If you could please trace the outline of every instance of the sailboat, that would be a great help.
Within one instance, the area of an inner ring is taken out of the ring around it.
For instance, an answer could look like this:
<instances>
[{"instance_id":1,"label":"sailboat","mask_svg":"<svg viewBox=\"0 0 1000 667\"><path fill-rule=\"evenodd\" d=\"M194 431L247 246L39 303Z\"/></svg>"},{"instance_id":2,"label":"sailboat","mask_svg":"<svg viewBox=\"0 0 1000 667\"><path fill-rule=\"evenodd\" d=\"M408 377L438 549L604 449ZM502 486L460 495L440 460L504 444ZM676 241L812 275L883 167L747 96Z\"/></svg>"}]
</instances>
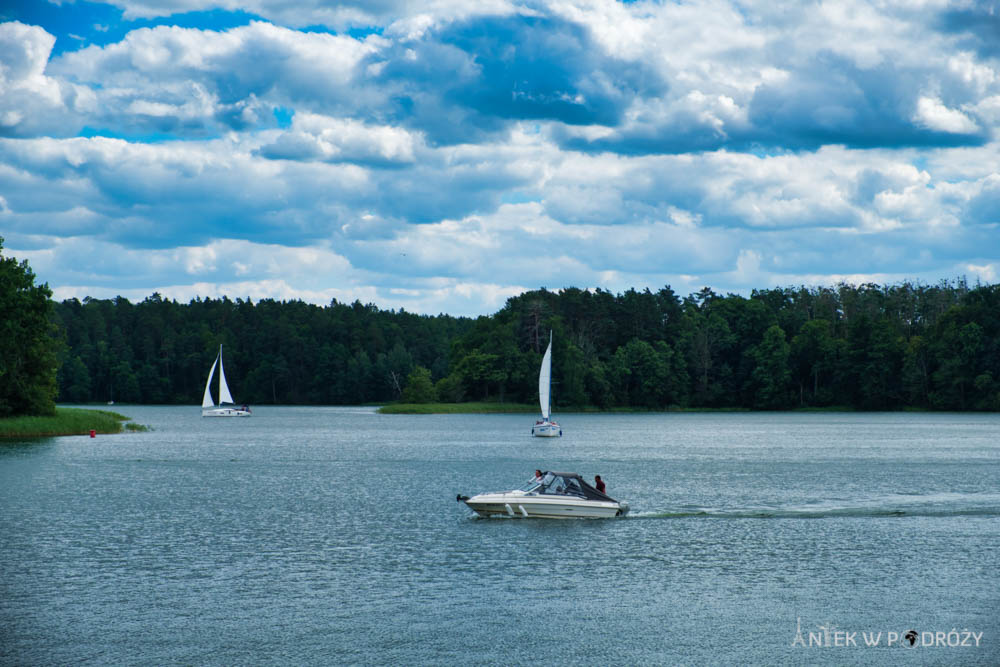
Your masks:
<instances>
[{"instance_id":1,"label":"sailboat","mask_svg":"<svg viewBox=\"0 0 1000 667\"><path fill-rule=\"evenodd\" d=\"M249 406L235 407L225 377L222 360L222 345L220 345L219 353L210 370L203 395L202 412L202 417L248 417L252 415ZM210 389L216 366L219 368L219 406L214 405Z\"/></svg>"},{"instance_id":2,"label":"sailboat","mask_svg":"<svg viewBox=\"0 0 1000 667\"><path fill-rule=\"evenodd\" d=\"M539 399L541 411L541 418L535 422L531 431L533 436L542 437L557 437L562 435L562 430L558 423L551 419L551 403L550 399L551 379L552 335L550 330L550 340L542 361L539 374Z\"/></svg>"}]
</instances>

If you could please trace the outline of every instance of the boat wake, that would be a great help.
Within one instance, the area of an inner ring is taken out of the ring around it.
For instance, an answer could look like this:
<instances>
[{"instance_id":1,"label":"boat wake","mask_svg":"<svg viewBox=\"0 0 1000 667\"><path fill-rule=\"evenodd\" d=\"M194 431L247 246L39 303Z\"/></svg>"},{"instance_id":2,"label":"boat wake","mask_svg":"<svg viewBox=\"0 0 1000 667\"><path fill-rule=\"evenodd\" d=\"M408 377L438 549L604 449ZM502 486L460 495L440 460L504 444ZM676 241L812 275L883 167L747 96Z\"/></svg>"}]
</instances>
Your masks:
<instances>
[{"instance_id":1,"label":"boat wake","mask_svg":"<svg viewBox=\"0 0 1000 667\"><path fill-rule=\"evenodd\" d=\"M853 517L887 518L900 517L1000 517L1000 494L960 494L954 493L929 496L896 495L850 501L846 500L831 500L805 504L725 508L715 507L684 506L648 511L633 511L629 518L636 519L701 518L737 519L755 518L810 519Z\"/></svg>"}]
</instances>

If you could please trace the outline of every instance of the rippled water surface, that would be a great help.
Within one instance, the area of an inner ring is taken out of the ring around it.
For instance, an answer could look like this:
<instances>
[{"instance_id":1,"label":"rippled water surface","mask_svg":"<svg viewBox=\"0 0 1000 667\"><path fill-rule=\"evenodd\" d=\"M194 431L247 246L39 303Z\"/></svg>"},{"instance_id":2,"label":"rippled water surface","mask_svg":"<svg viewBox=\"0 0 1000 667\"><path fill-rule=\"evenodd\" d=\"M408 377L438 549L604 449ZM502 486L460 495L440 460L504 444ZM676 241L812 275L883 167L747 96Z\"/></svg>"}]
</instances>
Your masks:
<instances>
[{"instance_id":1,"label":"rippled water surface","mask_svg":"<svg viewBox=\"0 0 1000 667\"><path fill-rule=\"evenodd\" d=\"M251 419L202 419L197 408L115 406L153 431L147 433L0 443L0 662L7 664L860 664L1000 664L1000 415L908 414L708 414L562 415L563 439L532 439L532 415L389 416L352 408L258 408ZM623 520L477 520L454 496L517 487L537 468L603 475L610 495L629 501L633 513ZM866 647L862 633L880 633L879 644ZM911 629L921 636L911 648L901 636Z\"/></svg>"}]
</instances>

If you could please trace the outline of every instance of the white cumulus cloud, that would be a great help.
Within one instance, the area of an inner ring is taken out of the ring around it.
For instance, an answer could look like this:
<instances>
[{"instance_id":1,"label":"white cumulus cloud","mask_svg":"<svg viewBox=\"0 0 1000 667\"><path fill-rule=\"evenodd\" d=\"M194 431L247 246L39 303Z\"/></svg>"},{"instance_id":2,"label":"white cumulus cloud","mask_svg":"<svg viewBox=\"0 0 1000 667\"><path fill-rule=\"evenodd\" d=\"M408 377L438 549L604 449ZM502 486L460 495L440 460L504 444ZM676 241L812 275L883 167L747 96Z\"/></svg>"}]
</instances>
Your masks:
<instances>
[{"instance_id":1,"label":"white cumulus cloud","mask_svg":"<svg viewBox=\"0 0 1000 667\"><path fill-rule=\"evenodd\" d=\"M946 106L938 99L924 96L918 99L914 120L929 129L958 134L970 134L979 130L978 125L963 112Z\"/></svg>"}]
</instances>

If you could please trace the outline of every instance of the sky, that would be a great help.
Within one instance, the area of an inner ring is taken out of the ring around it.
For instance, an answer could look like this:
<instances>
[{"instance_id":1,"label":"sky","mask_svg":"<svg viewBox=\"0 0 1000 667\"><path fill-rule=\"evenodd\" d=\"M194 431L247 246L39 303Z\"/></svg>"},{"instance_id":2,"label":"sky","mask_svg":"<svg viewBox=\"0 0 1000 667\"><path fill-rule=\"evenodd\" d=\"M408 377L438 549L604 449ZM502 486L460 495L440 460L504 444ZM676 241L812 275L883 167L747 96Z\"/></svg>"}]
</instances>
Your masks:
<instances>
[{"instance_id":1,"label":"sky","mask_svg":"<svg viewBox=\"0 0 1000 667\"><path fill-rule=\"evenodd\" d=\"M992 0L920 0L616 2L609 0L296 0L112 0L108 2L0 2L0 230L6 255L26 260L57 299L123 296L137 302L154 293L185 302L196 297L354 302L424 314L489 315L526 289L672 289L683 297L702 288L743 295L758 288L956 280L994 284L1000 275L1000 4Z\"/></svg>"}]
</instances>

